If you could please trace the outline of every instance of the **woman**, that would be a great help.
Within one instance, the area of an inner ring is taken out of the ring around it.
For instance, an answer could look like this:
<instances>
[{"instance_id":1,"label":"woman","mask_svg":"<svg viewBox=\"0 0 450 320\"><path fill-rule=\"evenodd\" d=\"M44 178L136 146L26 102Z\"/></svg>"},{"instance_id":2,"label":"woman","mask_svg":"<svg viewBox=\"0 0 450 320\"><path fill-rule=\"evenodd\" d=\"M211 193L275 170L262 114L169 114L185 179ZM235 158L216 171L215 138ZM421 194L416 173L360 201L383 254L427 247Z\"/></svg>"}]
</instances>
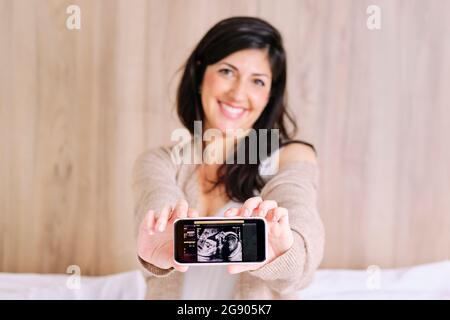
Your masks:
<instances>
[{"instance_id":1,"label":"woman","mask_svg":"<svg viewBox=\"0 0 450 320\"><path fill-rule=\"evenodd\" d=\"M224 163L225 157L220 151L210 157L220 161L196 164L174 163L172 153L174 147L162 147L143 153L136 162L133 175L136 222L139 227L137 248L139 259L146 271L148 286L147 299L257 299L294 298L297 291L309 283L322 258L324 242L323 226L316 208L316 194L318 174L315 152L311 145L291 139L297 129L285 106L286 58L280 34L274 27L261 19L246 17L236 17L221 21L208 31L187 60L177 94L178 114L183 125L195 136L194 121L201 121L202 130L214 129L222 133L222 140L217 139L201 144L202 150L220 142L234 156L244 147L246 163ZM264 216L268 224L268 259L264 264L191 267L177 265L173 259L173 221L178 218L203 216L208 215L227 216ZM269 129L280 133L276 141L256 134L256 148L260 148L262 142L266 144L268 157L257 155L257 164L248 161L254 154L248 134L251 129L260 132ZM262 162L275 160L278 168L275 174L264 176L260 170ZM230 144L228 132L245 132ZM294 128L292 133L287 130L287 120Z\"/></svg>"}]
</instances>

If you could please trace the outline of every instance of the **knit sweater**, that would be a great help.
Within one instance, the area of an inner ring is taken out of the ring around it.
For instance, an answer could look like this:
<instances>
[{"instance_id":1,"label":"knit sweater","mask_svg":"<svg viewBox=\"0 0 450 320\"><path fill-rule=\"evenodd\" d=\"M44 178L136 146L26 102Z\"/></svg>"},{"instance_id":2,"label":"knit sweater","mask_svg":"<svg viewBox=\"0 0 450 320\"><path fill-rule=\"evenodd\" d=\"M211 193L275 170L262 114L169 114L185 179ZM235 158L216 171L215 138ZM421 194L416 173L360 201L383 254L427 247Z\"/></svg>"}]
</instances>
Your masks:
<instances>
[{"instance_id":1,"label":"knit sweater","mask_svg":"<svg viewBox=\"0 0 450 320\"><path fill-rule=\"evenodd\" d=\"M316 207L318 180L319 173L317 165L304 161L297 161L285 165L279 168L278 172L266 179L266 183L260 194L263 200L275 200L279 206L288 209L289 221L294 240L291 248L280 256L256 270L239 273L240 278L236 287L234 299L296 299L298 290L302 289L312 281L314 273L321 262L323 256L324 242L324 228ZM199 187L197 175L198 164L177 164L171 159L171 147L160 147L145 151L139 156L134 165L132 186L134 197L134 206L136 230L150 208L159 212L165 204L174 205L180 199L186 199L190 208L198 208L199 198ZM180 299L182 293L183 273L172 268L168 269L161 269L139 258L148 286L146 299Z\"/></svg>"}]
</instances>

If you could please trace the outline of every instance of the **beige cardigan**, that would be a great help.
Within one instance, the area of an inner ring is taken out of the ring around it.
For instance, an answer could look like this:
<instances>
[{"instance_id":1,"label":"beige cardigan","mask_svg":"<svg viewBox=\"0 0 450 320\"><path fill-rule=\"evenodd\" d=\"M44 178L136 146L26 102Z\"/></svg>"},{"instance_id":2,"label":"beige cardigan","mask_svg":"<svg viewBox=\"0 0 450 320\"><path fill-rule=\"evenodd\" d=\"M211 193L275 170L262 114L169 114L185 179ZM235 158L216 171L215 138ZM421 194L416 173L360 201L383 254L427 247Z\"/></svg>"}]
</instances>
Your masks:
<instances>
[{"instance_id":1,"label":"beige cardigan","mask_svg":"<svg viewBox=\"0 0 450 320\"><path fill-rule=\"evenodd\" d=\"M310 283L323 257L324 241L324 229L316 207L318 176L318 169L316 165L306 162L293 162L279 169L276 175L270 176L260 194L263 200L275 200L279 206L287 208L289 213L289 219L294 238L294 242L291 248L281 256L257 270L240 273L240 277L236 289L234 299L295 299L297 291ZM171 161L170 147L161 147L144 152L136 161L133 170L133 188L135 203L136 230L150 208L159 212L164 204L174 205L178 199L185 198L191 208L198 208L198 187L196 170L199 165L178 165ZM173 269L161 269L144 261L139 259L143 267L148 286L147 299L180 299L182 291L183 278L184 274Z\"/></svg>"}]
</instances>

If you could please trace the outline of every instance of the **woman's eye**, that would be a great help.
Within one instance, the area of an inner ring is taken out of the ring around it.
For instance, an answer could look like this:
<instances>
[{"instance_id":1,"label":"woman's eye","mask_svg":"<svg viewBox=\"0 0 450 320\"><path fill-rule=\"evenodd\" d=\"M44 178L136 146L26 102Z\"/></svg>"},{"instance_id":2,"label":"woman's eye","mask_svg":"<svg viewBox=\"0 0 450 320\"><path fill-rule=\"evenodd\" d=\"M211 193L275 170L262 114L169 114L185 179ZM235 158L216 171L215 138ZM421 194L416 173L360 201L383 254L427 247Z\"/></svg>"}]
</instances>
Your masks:
<instances>
[{"instance_id":1,"label":"woman's eye","mask_svg":"<svg viewBox=\"0 0 450 320\"><path fill-rule=\"evenodd\" d=\"M232 71L233 70L229 69L223 68L225 69L220 69L219 72L220 73L226 76L228 76L232 75Z\"/></svg>"},{"instance_id":2,"label":"woman's eye","mask_svg":"<svg viewBox=\"0 0 450 320\"><path fill-rule=\"evenodd\" d=\"M254 82L256 84L259 86L260 86L264 87L265 85L264 81L263 81L259 79L255 79Z\"/></svg>"}]
</instances>

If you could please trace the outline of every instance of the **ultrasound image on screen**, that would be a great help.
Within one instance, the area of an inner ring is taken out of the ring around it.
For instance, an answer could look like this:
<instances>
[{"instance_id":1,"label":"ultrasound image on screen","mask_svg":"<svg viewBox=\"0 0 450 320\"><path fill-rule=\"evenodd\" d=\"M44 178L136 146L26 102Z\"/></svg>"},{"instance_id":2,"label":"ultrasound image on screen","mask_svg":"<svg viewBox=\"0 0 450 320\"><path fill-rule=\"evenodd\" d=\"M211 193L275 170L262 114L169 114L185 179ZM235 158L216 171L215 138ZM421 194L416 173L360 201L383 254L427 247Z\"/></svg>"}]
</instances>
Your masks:
<instances>
[{"instance_id":1,"label":"ultrasound image on screen","mask_svg":"<svg viewBox=\"0 0 450 320\"><path fill-rule=\"evenodd\" d=\"M185 224L183 228L183 237L182 260L187 263L217 263L240 262L249 262L256 261L258 256L258 245L257 226L254 221L232 220L200 220L191 223Z\"/></svg>"},{"instance_id":2,"label":"ultrasound image on screen","mask_svg":"<svg viewBox=\"0 0 450 320\"><path fill-rule=\"evenodd\" d=\"M239 262L243 261L242 256L242 233L241 226L222 226L218 227L212 226L204 226L200 227L197 227L197 258L198 262Z\"/></svg>"}]
</instances>

